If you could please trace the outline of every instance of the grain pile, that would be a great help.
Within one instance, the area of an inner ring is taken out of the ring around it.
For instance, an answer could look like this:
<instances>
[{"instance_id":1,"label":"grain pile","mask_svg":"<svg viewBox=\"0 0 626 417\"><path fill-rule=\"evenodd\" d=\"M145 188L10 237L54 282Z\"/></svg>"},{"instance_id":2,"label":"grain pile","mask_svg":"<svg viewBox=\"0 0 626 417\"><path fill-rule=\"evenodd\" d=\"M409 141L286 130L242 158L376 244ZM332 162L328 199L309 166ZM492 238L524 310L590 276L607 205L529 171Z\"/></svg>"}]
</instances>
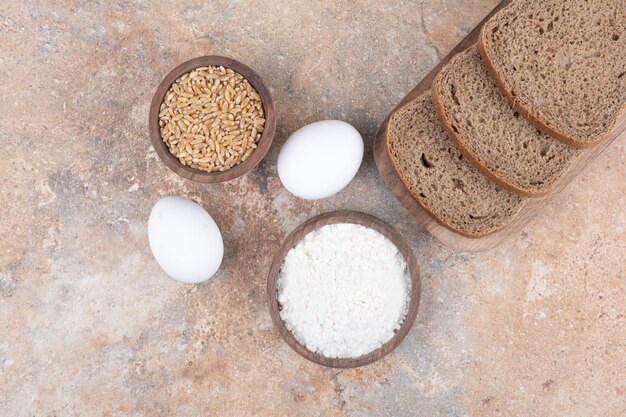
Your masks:
<instances>
[{"instance_id":1,"label":"grain pile","mask_svg":"<svg viewBox=\"0 0 626 417\"><path fill-rule=\"evenodd\" d=\"M179 77L168 90L160 107L159 122L161 136L171 152L183 165L208 172L225 171L249 158L256 148L265 126L264 111L260 95L241 74L224 67L209 66L198 68Z\"/></svg>"}]
</instances>

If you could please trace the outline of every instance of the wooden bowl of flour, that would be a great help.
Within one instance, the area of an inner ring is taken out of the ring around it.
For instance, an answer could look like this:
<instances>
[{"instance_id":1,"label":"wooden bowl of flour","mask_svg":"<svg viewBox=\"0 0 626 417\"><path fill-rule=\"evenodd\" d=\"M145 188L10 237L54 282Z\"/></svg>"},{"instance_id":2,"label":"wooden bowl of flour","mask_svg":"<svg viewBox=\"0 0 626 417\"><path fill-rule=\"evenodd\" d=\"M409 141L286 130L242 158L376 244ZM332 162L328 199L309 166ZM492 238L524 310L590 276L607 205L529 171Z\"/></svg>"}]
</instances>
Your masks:
<instances>
[{"instance_id":1,"label":"wooden bowl of flour","mask_svg":"<svg viewBox=\"0 0 626 417\"><path fill-rule=\"evenodd\" d=\"M342 210L319 215L307 221L294 230L281 245L273 260L269 270L267 285L267 292L270 314L274 324L280 335L290 347L303 357L320 365L337 368L354 368L375 362L389 353L397 347L407 335L414 323L418 311L420 300L420 277L417 263L409 243L392 227L378 218L361 212ZM329 358L308 349L296 339L286 326L280 314L281 307L278 301L277 285L280 275L280 270L285 257L290 250L299 243L304 236L324 226L338 223L349 223L365 226L380 233L395 245L405 260L410 277L409 302L405 318L393 337L377 349L357 358Z\"/></svg>"}]
</instances>

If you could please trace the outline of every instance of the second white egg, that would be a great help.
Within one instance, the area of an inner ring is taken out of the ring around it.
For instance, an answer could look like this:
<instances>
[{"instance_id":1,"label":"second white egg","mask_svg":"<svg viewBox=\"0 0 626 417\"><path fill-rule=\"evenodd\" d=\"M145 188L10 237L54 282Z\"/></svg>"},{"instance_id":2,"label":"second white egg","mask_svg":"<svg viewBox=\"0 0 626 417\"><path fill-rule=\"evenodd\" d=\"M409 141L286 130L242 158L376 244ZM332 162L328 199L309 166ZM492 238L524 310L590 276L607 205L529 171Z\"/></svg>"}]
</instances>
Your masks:
<instances>
[{"instance_id":1,"label":"second white egg","mask_svg":"<svg viewBox=\"0 0 626 417\"><path fill-rule=\"evenodd\" d=\"M292 134L283 146L279 154L277 165L279 177L286 189L296 196L304 199L313 200L327 198L339 192L349 184L356 174L362 162L364 146L362 138L358 131L351 125L345 122L336 120L325 120L306 125Z\"/></svg>"},{"instance_id":2,"label":"second white egg","mask_svg":"<svg viewBox=\"0 0 626 417\"><path fill-rule=\"evenodd\" d=\"M154 206L150 214L148 225L148 235L150 247L157 262L167 274L179 281L186 283L199 283L208 279L216 273L222 261L224 249L221 232L210 214L201 206L190 200L174 196L168 196L160 199Z\"/></svg>"}]
</instances>

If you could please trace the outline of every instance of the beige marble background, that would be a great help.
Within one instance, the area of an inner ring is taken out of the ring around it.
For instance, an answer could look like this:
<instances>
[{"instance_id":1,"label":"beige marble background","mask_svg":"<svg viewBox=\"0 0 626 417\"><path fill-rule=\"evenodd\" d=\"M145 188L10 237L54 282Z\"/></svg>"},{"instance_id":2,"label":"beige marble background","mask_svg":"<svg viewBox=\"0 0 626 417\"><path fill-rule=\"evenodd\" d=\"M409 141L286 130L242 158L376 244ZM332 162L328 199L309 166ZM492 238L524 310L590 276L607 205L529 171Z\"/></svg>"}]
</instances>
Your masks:
<instances>
[{"instance_id":1,"label":"beige marble background","mask_svg":"<svg viewBox=\"0 0 626 417\"><path fill-rule=\"evenodd\" d=\"M496 0L434 0L409 2L297 1L202 1L173 3L156 1L0 2L0 145L0 416L231 416L623 416L626 409L625 307L626 141L622 137L520 234L495 250L478 254L453 252L433 239L410 217L384 185L375 168L370 147L378 125L401 98L496 4ZM341 207L369 212L397 226L412 243L423 272L423 296L418 321L399 349L376 364L355 370L330 370L304 361L281 341L269 318L264 289L267 267L282 238L306 218ZM205 53L236 57L258 71L272 89L279 121L274 145L262 164L248 176L222 185L200 185L178 178L159 161L149 142L146 124L150 98L162 77L179 62ZM355 124L368 145L364 163L355 180L341 194L321 202L298 202L281 187L275 168L278 151L290 133L307 123L330 117ZM227 246L223 267L212 281L196 286L180 285L165 275L152 258L147 242L147 220L152 204L163 195L181 195L199 201L219 223Z\"/></svg>"}]
</instances>

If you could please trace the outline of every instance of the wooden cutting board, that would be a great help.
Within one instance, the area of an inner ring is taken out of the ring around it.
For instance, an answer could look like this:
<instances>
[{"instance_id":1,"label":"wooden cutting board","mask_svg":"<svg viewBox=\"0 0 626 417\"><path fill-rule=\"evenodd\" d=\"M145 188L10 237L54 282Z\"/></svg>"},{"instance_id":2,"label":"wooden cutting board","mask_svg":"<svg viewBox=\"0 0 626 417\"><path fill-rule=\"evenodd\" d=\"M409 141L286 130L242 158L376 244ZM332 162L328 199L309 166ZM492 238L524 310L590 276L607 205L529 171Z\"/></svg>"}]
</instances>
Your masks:
<instances>
[{"instance_id":1,"label":"wooden cutting board","mask_svg":"<svg viewBox=\"0 0 626 417\"><path fill-rule=\"evenodd\" d=\"M511 236L519 233L529 220L561 193L571 180L581 173L588 164L614 142L626 129L626 116L622 117L611 134L608 140L593 148L585 150L563 178L548 195L538 198L530 199L510 224L495 232L479 238L469 238L459 234L439 223L423 209L412 196L398 176L389 158L385 138L390 117L401 107L405 104L431 88L432 83L439 70L457 53L462 51L477 42L480 31L483 25L491 16L511 2L513 0L504 0L492 10L490 14L473 29L396 107L383 122L379 128L374 143L374 155L377 167L386 184L407 209L432 235L443 243L457 250L474 252L483 251L496 247Z\"/></svg>"}]
</instances>

